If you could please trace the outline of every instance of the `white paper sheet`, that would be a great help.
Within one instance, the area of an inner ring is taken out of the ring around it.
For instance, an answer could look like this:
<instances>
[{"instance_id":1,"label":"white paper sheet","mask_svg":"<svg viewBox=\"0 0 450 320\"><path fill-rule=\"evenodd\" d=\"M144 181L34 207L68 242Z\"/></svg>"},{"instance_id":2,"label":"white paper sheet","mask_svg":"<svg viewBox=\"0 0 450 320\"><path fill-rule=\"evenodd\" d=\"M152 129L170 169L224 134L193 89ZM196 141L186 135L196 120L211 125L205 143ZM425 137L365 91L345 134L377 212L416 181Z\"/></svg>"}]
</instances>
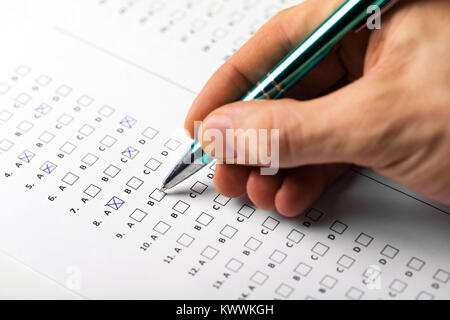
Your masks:
<instances>
[{"instance_id":1,"label":"white paper sheet","mask_svg":"<svg viewBox=\"0 0 450 320\"><path fill-rule=\"evenodd\" d=\"M217 194L211 182L215 167L206 168L172 192L162 195L157 189L188 143L182 129L184 117L195 95L214 70L246 40L254 30L281 8L291 5L296 1L102 1L4 1L0 4L2 51L0 62L0 152L1 198L0 249L86 298L327 299L450 299L450 209L423 198L368 170L354 168L334 184L321 199L297 219L284 219L275 213L258 210L245 198L229 199Z\"/></svg>"}]
</instances>

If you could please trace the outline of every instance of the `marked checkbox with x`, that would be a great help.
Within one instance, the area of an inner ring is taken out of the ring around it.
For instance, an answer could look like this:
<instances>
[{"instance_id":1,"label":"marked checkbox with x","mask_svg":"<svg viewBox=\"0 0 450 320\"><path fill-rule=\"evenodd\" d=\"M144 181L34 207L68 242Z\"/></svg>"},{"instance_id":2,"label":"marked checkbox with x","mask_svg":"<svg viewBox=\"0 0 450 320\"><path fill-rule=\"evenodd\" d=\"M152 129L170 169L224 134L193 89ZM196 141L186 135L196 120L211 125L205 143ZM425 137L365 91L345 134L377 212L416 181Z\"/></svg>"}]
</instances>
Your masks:
<instances>
[{"instance_id":1,"label":"marked checkbox with x","mask_svg":"<svg viewBox=\"0 0 450 320\"><path fill-rule=\"evenodd\" d=\"M17 157L21 160L27 163L30 163L33 158L34 158L35 154L30 151L26 150Z\"/></svg>"},{"instance_id":2,"label":"marked checkbox with x","mask_svg":"<svg viewBox=\"0 0 450 320\"><path fill-rule=\"evenodd\" d=\"M136 124L137 120L129 116L125 116L120 122L121 125L128 128L131 128Z\"/></svg>"},{"instance_id":3,"label":"marked checkbox with x","mask_svg":"<svg viewBox=\"0 0 450 320\"><path fill-rule=\"evenodd\" d=\"M139 153L140 152L136 149L132 147L127 147L122 153L122 155L130 159L134 159Z\"/></svg>"},{"instance_id":4,"label":"marked checkbox with x","mask_svg":"<svg viewBox=\"0 0 450 320\"><path fill-rule=\"evenodd\" d=\"M126 202L119 198L114 196L110 201L109 200L105 206L105 207L109 207L115 210L121 209L119 208Z\"/></svg>"},{"instance_id":5,"label":"marked checkbox with x","mask_svg":"<svg viewBox=\"0 0 450 320\"><path fill-rule=\"evenodd\" d=\"M46 161L40 168L40 169L48 174L52 173L57 167L57 165L49 161Z\"/></svg>"}]
</instances>

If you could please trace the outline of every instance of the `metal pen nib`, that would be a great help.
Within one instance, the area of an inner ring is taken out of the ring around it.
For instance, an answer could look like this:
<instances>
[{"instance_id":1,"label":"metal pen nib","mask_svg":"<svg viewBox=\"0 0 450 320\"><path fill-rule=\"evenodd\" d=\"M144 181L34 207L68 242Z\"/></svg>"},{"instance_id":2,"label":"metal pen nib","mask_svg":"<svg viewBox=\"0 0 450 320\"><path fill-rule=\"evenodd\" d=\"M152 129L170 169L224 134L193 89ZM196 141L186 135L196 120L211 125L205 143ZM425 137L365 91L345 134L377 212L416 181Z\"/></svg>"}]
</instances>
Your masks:
<instances>
[{"instance_id":1,"label":"metal pen nib","mask_svg":"<svg viewBox=\"0 0 450 320\"><path fill-rule=\"evenodd\" d=\"M182 159L174 168L169 174L164 181L160 190L163 192L174 187L194 174L213 161L214 159L207 154L202 151L200 143L197 141L192 143L191 147L183 157Z\"/></svg>"}]
</instances>

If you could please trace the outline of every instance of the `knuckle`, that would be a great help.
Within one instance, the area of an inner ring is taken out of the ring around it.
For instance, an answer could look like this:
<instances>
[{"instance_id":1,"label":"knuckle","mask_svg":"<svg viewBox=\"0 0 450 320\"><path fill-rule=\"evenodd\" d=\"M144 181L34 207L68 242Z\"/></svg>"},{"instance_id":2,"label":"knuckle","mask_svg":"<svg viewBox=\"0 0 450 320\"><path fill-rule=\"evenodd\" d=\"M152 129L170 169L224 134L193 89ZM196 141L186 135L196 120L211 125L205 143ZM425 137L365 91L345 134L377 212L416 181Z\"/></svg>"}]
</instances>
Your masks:
<instances>
[{"instance_id":1,"label":"knuckle","mask_svg":"<svg viewBox=\"0 0 450 320\"><path fill-rule=\"evenodd\" d=\"M271 21L271 26L276 34L280 36L283 44L286 44L284 49L290 51L296 45L291 36L292 30L292 22L288 18L294 8L288 8L284 9L277 13Z\"/></svg>"},{"instance_id":2,"label":"knuckle","mask_svg":"<svg viewBox=\"0 0 450 320\"><path fill-rule=\"evenodd\" d=\"M407 151L415 141L414 135L410 135L410 130L415 126L416 118L414 114L413 108L404 109L404 103L401 101L399 92L394 92L390 89L384 88L377 90L373 90L372 95L368 100L368 104L358 112L356 112L353 120L356 139L354 141L352 152L363 165L369 165L376 168L389 166L393 163L397 163L403 159Z\"/></svg>"},{"instance_id":3,"label":"knuckle","mask_svg":"<svg viewBox=\"0 0 450 320\"><path fill-rule=\"evenodd\" d=\"M292 9L293 8L286 8L277 12L271 19L271 21L275 21L273 22L278 23L281 21L283 21L286 16Z\"/></svg>"},{"instance_id":4,"label":"knuckle","mask_svg":"<svg viewBox=\"0 0 450 320\"><path fill-rule=\"evenodd\" d=\"M271 124L268 128L276 129L279 133L278 140L278 147L281 158L280 159L281 163L285 162L289 162L298 155L298 150L302 147L304 140L304 119L303 115L293 108L299 102L291 99L284 99L276 103L279 104L284 104L279 106L277 105L273 106L267 114L266 112L267 122Z\"/></svg>"}]
</instances>

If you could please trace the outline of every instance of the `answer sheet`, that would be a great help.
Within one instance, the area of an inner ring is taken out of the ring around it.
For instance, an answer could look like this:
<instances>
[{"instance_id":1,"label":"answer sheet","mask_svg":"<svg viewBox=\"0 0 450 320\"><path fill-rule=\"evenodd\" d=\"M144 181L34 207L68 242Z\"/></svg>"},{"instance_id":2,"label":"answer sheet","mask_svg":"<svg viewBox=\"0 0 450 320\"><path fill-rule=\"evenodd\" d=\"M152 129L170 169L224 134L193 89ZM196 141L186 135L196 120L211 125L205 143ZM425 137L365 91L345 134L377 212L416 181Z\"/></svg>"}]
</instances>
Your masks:
<instances>
[{"instance_id":1,"label":"answer sheet","mask_svg":"<svg viewBox=\"0 0 450 320\"><path fill-rule=\"evenodd\" d=\"M10 1L0 3L0 38L2 42L0 61L0 185L2 204L0 211L0 250L86 298L275 299L450 299L450 208L430 201L366 169L353 168L341 177L322 198L297 219L285 219L276 213L257 209L247 198L229 199L219 194L213 186L214 165L209 166L172 191L165 193L158 190L163 180L189 144L183 130L184 117L191 103L207 79L224 62L265 22L278 11L299 2L284 0L144 0Z\"/></svg>"}]
</instances>

